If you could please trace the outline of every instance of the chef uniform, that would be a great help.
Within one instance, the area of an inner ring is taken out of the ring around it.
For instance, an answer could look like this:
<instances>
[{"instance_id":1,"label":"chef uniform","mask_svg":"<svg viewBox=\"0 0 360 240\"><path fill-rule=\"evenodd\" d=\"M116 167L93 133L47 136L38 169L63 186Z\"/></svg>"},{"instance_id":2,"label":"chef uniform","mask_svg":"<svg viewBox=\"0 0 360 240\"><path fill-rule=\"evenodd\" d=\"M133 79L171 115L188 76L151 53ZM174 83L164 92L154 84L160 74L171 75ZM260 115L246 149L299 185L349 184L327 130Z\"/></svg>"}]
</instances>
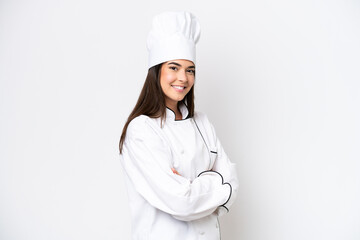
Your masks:
<instances>
[{"instance_id":1,"label":"chef uniform","mask_svg":"<svg viewBox=\"0 0 360 240\"><path fill-rule=\"evenodd\" d=\"M121 161L125 174L132 217L132 240L220 240L220 230L218 217L227 212L230 205L234 202L238 187L238 181L235 166L226 155L212 125L205 114L196 111L193 117L188 117L188 109L184 103L178 107L182 115L182 120L175 120L175 113L170 109L166 107L166 117L163 123L160 118L151 118L145 115L141 115L132 120L128 126L121 157ZM183 49L188 48L192 49L199 36L199 26L197 20L190 12L168 12L158 15L153 22L153 30L160 24L162 28L177 27L181 31L179 43L184 43L184 36L193 40L193 45L183 44ZM166 50L162 56L150 57L150 66L172 59L187 59L195 62L193 50L187 52L193 55L186 56L174 54L170 56ZM172 168L176 169L180 175L174 174ZM176 38L170 35L172 44ZM150 51L151 56L159 51ZM150 38L156 36L150 34ZM171 28L172 34L175 29ZM175 22L172 27L171 22Z\"/></svg>"}]
</instances>

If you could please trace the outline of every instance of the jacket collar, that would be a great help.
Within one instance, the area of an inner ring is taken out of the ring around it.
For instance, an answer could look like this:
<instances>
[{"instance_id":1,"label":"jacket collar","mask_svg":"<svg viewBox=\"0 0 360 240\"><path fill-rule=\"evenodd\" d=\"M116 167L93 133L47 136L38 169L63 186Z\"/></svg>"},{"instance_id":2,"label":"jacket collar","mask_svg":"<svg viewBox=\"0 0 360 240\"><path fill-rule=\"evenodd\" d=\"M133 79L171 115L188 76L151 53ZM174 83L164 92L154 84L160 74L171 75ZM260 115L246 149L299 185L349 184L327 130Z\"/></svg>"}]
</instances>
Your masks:
<instances>
[{"instance_id":1,"label":"jacket collar","mask_svg":"<svg viewBox=\"0 0 360 240\"><path fill-rule=\"evenodd\" d=\"M180 104L179 109L182 115L182 120L184 120L188 118L188 113L189 113L186 105L184 104ZM175 112L169 108L167 106L166 108L166 119L168 119L174 121L182 121L180 120L175 120Z\"/></svg>"}]
</instances>

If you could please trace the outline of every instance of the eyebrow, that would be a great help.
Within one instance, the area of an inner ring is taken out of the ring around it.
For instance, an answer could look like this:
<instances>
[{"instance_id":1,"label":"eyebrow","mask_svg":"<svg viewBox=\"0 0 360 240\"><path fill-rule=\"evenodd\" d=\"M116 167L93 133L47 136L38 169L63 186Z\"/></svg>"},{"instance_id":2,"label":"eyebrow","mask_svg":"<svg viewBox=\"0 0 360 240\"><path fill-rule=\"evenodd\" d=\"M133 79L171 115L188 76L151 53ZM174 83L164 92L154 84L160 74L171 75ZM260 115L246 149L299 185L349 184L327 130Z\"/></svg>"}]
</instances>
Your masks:
<instances>
[{"instance_id":1,"label":"eyebrow","mask_svg":"<svg viewBox=\"0 0 360 240\"><path fill-rule=\"evenodd\" d=\"M182 65L178 63L174 62L169 62L168 65L172 64L177 66L182 67ZM193 65L191 66L187 67L189 68L195 68L195 66Z\"/></svg>"}]
</instances>

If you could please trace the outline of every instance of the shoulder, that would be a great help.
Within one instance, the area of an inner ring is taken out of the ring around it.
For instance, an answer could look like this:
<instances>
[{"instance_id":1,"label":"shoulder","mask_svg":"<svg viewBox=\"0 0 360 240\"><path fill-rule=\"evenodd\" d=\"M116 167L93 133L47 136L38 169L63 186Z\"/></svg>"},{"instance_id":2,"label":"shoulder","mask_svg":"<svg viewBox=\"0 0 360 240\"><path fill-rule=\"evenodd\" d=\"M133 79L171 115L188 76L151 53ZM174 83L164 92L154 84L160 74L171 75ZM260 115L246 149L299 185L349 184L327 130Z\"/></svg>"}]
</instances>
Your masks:
<instances>
[{"instance_id":1,"label":"shoulder","mask_svg":"<svg viewBox=\"0 0 360 240\"><path fill-rule=\"evenodd\" d=\"M199 126L200 124L202 128L209 132L213 132L211 133L215 134L215 130L213 125L206 114L205 113L200 111L196 111L194 114L194 119Z\"/></svg>"},{"instance_id":2,"label":"shoulder","mask_svg":"<svg viewBox=\"0 0 360 240\"><path fill-rule=\"evenodd\" d=\"M194 120L198 123L200 123L204 125L211 125L211 121L210 123L208 116L203 112L199 111L195 111L194 116Z\"/></svg>"},{"instance_id":3,"label":"shoulder","mask_svg":"<svg viewBox=\"0 0 360 240\"><path fill-rule=\"evenodd\" d=\"M197 126L202 134L207 140L211 147L216 145L216 138L217 140L216 132L213 126L208 117L206 113L196 111L194 114L194 120Z\"/></svg>"},{"instance_id":4,"label":"shoulder","mask_svg":"<svg viewBox=\"0 0 360 240\"><path fill-rule=\"evenodd\" d=\"M142 115L138 116L130 121L128 128L129 129L140 127L146 125L149 118L149 117L145 115Z\"/></svg>"},{"instance_id":5,"label":"shoulder","mask_svg":"<svg viewBox=\"0 0 360 240\"><path fill-rule=\"evenodd\" d=\"M157 134L156 125L157 127L156 121L157 123L158 119L151 118L145 115L141 115L131 120L131 121L128 126L126 136L130 138L136 137L145 138L156 136Z\"/></svg>"}]
</instances>

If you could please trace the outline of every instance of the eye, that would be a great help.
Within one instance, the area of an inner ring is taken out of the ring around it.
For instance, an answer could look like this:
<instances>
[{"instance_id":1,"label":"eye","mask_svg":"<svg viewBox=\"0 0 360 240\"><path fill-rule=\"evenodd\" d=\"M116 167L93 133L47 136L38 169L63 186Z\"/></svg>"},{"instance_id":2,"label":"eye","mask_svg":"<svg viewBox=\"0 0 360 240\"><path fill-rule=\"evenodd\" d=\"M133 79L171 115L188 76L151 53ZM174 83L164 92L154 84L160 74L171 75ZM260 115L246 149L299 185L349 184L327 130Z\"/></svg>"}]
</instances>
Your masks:
<instances>
[{"instance_id":1,"label":"eye","mask_svg":"<svg viewBox=\"0 0 360 240\"><path fill-rule=\"evenodd\" d=\"M173 66L169 66L169 70L170 69L174 71L178 70L177 69L177 67Z\"/></svg>"},{"instance_id":2,"label":"eye","mask_svg":"<svg viewBox=\"0 0 360 240\"><path fill-rule=\"evenodd\" d=\"M188 69L187 72L193 74L195 74L195 70L193 69Z\"/></svg>"}]
</instances>

